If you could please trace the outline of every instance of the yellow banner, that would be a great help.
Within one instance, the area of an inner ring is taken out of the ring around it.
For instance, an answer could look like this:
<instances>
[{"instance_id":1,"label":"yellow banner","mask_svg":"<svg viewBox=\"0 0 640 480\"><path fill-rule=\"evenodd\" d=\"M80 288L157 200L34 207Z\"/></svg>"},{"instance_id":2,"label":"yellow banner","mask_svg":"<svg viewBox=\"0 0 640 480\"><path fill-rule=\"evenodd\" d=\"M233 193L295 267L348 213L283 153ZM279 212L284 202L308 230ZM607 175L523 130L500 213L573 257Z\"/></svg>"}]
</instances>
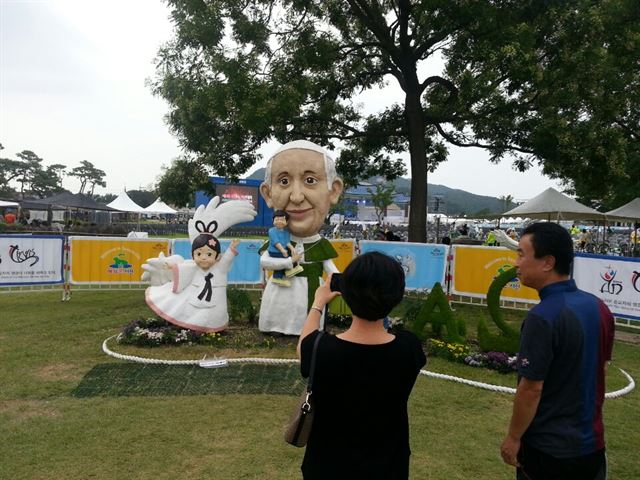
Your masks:
<instances>
[{"instance_id":1,"label":"yellow banner","mask_svg":"<svg viewBox=\"0 0 640 480\"><path fill-rule=\"evenodd\" d=\"M330 242L339 255L333 261L340 272L343 272L355 256L355 244L354 240L342 240L332 239ZM338 297L329 304L329 312L333 314L342 315L351 315L351 311L341 297ZM326 280L326 273L324 276Z\"/></svg>"},{"instance_id":2,"label":"yellow banner","mask_svg":"<svg viewBox=\"0 0 640 480\"><path fill-rule=\"evenodd\" d=\"M330 242L338 254L338 257L332 260L340 272L343 272L349 264L353 260L354 256L355 248L355 244L354 240L330 240Z\"/></svg>"},{"instance_id":3,"label":"yellow banner","mask_svg":"<svg viewBox=\"0 0 640 480\"><path fill-rule=\"evenodd\" d=\"M95 238L88 237L71 237L71 283L115 284L122 283L142 283L140 279L142 272L141 266L147 259L157 257L161 251L167 256L169 252L169 240L160 239Z\"/></svg>"},{"instance_id":4,"label":"yellow banner","mask_svg":"<svg viewBox=\"0 0 640 480\"><path fill-rule=\"evenodd\" d=\"M517 252L499 247L460 246L455 244L452 252L453 256L452 273L452 293L462 295L485 298L491 283L496 276L515 265ZM504 287L500 299L533 302L540 301L537 291L521 284L520 280L516 278Z\"/></svg>"}]
</instances>

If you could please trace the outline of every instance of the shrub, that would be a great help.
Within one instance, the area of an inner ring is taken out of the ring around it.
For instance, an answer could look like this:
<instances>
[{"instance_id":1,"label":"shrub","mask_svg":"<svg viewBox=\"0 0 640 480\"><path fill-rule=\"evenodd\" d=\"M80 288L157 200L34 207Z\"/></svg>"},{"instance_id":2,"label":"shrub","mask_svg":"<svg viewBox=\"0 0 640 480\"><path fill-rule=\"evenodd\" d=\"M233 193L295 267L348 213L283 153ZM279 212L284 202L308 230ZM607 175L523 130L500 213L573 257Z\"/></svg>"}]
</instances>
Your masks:
<instances>
[{"instance_id":1,"label":"shrub","mask_svg":"<svg viewBox=\"0 0 640 480\"><path fill-rule=\"evenodd\" d=\"M426 299L422 304L415 318L411 320L405 318L405 323L407 328L423 340L427 338L426 328L427 324L431 324L432 331L435 336L442 337L449 343L462 343L466 341L466 326L462 320L454 317L448 301L440 283L435 283L433 288ZM446 327L446 332L443 336L442 330L443 326Z\"/></svg>"},{"instance_id":2,"label":"shrub","mask_svg":"<svg viewBox=\"0 0 640 480\"><path fill-rule=\"evenodd\" d=\"M487 298L487 306L492 319L501 331L500 335L494 335L490 333L485 320L481 318L478 323L478 341L481 349L486 352L493 351L507 352L512 354L518 351L519 347L519 332L510 326L503 320L500 309L500 294L505 285L517 277L517 269L513 267L498 275L493 281L488 291Z\"/></svg>"},{"instance_id":3,"label":"shrub","mask_svg":"<svg viewBox=\"0 0 640 480\"><path fill-rule=\"evenodd\" d=\"M231 322L235 322L245 318L250 325L256 323L257 314L250 297L246 291L238 289L234 287L228 287L227 290L228 308L229 318Z\"/></svg>"}]
</instances>

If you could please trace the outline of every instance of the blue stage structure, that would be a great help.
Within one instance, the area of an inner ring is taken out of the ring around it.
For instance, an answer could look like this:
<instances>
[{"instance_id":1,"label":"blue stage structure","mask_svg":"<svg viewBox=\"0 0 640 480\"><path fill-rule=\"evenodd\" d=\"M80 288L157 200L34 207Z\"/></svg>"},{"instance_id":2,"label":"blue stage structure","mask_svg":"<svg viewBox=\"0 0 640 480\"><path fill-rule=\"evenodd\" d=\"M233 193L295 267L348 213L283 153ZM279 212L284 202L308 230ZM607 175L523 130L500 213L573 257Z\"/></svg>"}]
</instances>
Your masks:
<instances>
[{"instance_id":1,"label":"blue stage structure","mask_svg":"<svg viewBox=\"0 0 640 480\"><path fill-rule=\"evenodd\" d=\"M221 197L222 201L237 200L246 200L251 202L257 212L257 214L253 221L239 224L235 227L256 226L265 226L270 227L273 223L272 218L273 210L267 206L259 191L259 187L262 181L254 179L241 179L234 183L227 182L226 178L220 177L209 177L210 181L215 185L216 195ZM195 206L206 205L212 197L201 190L196 192Z\"/></svg>"}]
</instances>

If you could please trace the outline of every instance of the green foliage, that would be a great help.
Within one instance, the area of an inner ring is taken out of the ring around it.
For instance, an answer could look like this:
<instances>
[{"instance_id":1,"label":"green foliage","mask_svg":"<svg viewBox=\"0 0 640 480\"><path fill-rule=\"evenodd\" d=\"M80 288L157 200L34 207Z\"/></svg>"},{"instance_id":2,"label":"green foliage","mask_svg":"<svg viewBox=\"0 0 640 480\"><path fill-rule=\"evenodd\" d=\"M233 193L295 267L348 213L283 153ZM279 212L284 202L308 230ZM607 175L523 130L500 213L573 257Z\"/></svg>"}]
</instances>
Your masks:
<instances>
[{"instance_id":1,"label":"green foliage","mask_svg":"<svg viewBox=\"0 0 640 480\"><path fill-rule=\"evenodd\" d=\"M265 0L198 2L187 0L168 0L176 34L158 53L156 78L151 84L154 93L170 103L169 123L182 145L196 156L196 163L210 167L219 175L236 178L259 160L258 148L270 140L285 141L307 137L330 148L341 145L337 168L351 186L356 179L379 175L392 179L405 172L399 154L409 152L412 176L409 241L426 241L426 175L447 158L447 144L488 149L494 162L515 154L515 166L522 170L539 161L547 174L564 179L581 197L595 200L632 195L640 173L638 138L640 87L637 60L640 56L640 8L637 0L568 0L560 2L344 2L337 0ZM391 83L400 87L403 97L398 103L390 102L372 114L356 100L358 94ZM441 75L417 74L442 61L446 64Z\"/></svg>"},{"instance_id":2,"label":"green foliage","mask_svg":"<svg viewBox=\"0 0 640 480\"><path fill-rule=\"evenodd\" d=\"M249 295L246 291L229 286L227 290L228 310L230 322L236 322L242 320L246 321L250 324L255 324L257 319L257 313Z\"/></svg>"},{"instance_id":3,"label":"green foliage","mask_svg":"<svg viewBox=\"0 0 640 480\"><path fill-rule=\"evenodd\" d=\"M613 208L637 196L637 184L640 177L639 113L636 107L640 102L640 71L636 63L640 55L640 4L635 0L571 0L560 2L522 2L514 8L514 2L478 2L466 13L481 18L456 36L447 56L446 72L460 90L452 108L460 114L446 137L453 143L460 145L492 144L491 155L496 162L510 149L518 154L513 166L524 171L535 162L542 164L544 174L561 179L580 199ZM470 138L461 132L465 125L475 133L475 138ZM495 15L501 10L504 17Z\"/></svg>"},{"instance_id":4,"label":"green foliage","mask_svg":"<svg viewBox=\"0 0 640 480\"><path fill-rule=\"evenodd\" d=\"M366 189L370 195L379 224L382 222L382 217L387 207L393 202L394 184L383 184L382 182L378 182L375 187L375 190L368 188Z\"/></svg>"},{"instance_id":5,"label":"green foliage","mask_svg":"<svg viewBox=\"0 0 640 480\"><path fill-rule=\"evenodd\" d=\"M419 311L413 320L411 311L408 319L405 319L406 328L414 333L422 340L427 338L426 326L430 323L432 332L435 336L442 337L449 343L464 343L466 340L466 327L463 321L454 317L445 294L439 281L434 286L427 298L422 304ZM443 337L442 330L446 326L446 332Z\"/></svg>"},{"instance_id":6,"label":"green foliage","mask_svg":"<svg viewBox=\"0 0 640 480\"><path fill-rule=\"evenodd\" d=\"M517 277L517 269L513 267L502 272L494 279L489 288L487 295L487 305L491 318L498 327L501 333L497 336L490 333L485 320L481 318L478 323L478 341L481 349L486 352L504 352L512 354L516 353L519 348L519 332L508 325L503 319L500 308L500 294L505 285Z\"/></svg>"},{"instance_id":7,"label":"green foliage","mask_svg":"<svg viewBox=\"0 0 640 480\"><path fill-rule=\"evenodd\" d=\"M80 166L73 168L69 174L69 176L73 176L78 178L81 184L79 191L79 193L86 193L91 196L94 192L95 186L97 185L102 187L106 187L106 183L103 178L107 175L104 171L97 168L90 162L86 160L82 160Z\"/></svg>"},{"instance_id":8,"label":"green foliage","mask_svg":"<svg viewBox=\"0 0 640 480\"><path fill-rule=\"evenodd\" d=\"M489 330L486 322L484 318L480 318L478 322L477 336L480 349L485 352L504 352L510 354L514 354L518 352L519 348L519 336L507 335L503 333L496 335L492 334Z\"/></svg>"},{"instance_id":9,"label":"green foliage","mask_svg":"<svg viewBox=\"0 0 640 480\"><path fill-rule=\"evenodd\" d=\"M185 157L181 157L173 160L171 167L163 167L163 172L158 181L156 187L156 194L166 202L181 207L194 205L195 199L195 191L202 190L213 195L215 192L213 184L209 181L209 177L204 166Z\"/></svg>"}]
</instances>

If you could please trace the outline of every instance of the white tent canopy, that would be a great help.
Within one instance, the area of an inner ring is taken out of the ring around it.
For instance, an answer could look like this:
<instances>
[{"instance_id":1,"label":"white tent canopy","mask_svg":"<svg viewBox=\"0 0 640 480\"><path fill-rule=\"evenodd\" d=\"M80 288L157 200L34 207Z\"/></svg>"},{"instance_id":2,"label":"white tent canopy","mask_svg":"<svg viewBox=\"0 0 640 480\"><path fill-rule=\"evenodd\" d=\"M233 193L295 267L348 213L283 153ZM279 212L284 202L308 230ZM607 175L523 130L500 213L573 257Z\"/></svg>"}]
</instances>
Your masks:
<instances>
[{"instance_id":1,"label":"white tent canopy","mask_svg":"<svg viewBox=\"0 0 640 480\"><path fill-rule=\"evenodd\" d=\"M126 192L122 192L118 197L107 205L107 206L119 211L126 212L143 213L147 210L137 204L130 198Z\"/></svg>"},{"instance_id":2,"label":"white tent canopy","mask_svg":"<svg viewBox=\"0 0 640 480\"><path fill-rule=\"evenodd\" d=\"M172 208L162 201L159 196L155 201L155 202L150 205L144 209L145 213L168 214L175 214L176 210Z\"/></svg>"},{"instance_id":3,"label":"white tent canopy","mask_svg":"<svg viewBox=\"0 0 640 480\"><path fill-rule=\"evenodd\" d=\"M19 205L19 203L10 201L6 201L0 200L0 207L18 207Z\"/></svg>"},{"instance_id":4,"label":"white tent canopy","mask_svg":"<svg viewBox=\"0 0 640 480\"><path fill-rule=\"evenodd\" d=\"M640 221L640 197L639 197L622 206L610 211L606 213L607 217L615 220L628 221L633 221L637 222Z\"/></svg>"},{"instance_id":5,"label":"white tent canopy","mask_svg":"<svg viewBox=\"0 0 640 480\"><path fill-rule=\"evenodd\" d=\"M573 220L592 220L605 219L606 215L596 210L586 206L552 188L549 188L540 194L521 205L513 209L502 214L502 216L517 216L541 219L554 220L564 219Z\"/></svg>"}]
</instances>

